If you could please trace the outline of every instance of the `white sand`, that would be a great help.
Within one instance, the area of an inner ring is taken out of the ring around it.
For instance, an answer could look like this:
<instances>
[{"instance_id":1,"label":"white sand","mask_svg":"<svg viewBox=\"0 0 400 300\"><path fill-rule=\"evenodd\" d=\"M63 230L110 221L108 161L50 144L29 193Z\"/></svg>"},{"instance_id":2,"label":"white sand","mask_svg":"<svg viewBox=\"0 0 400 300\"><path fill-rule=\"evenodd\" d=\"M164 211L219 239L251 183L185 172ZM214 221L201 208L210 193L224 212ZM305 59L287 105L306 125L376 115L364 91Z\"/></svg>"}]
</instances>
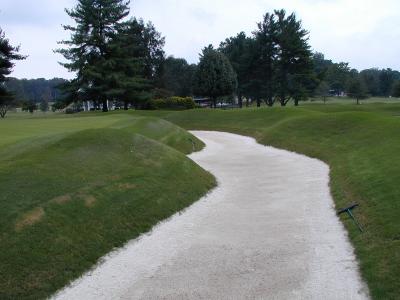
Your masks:
<instances>
[{"instance_id":1,"label":"white sand","mask_svg":"<svg viewBox=\"0 0 400 300\"><path fill-rule=\"evenodd\" d=\"M368 290L360 279L357 263L345 231L335 214L329 188L329 169L323 162L293 153L259 145L251 138L226 133L192 132L207 144L206 150L189 156L197 163L214 174L219 182L218 188L183 212L156 226L151 233L129 243L122 249L107 255L95 269L56 295L55 299L258 299L368 299Z\"/></svg>"}]
</instances>

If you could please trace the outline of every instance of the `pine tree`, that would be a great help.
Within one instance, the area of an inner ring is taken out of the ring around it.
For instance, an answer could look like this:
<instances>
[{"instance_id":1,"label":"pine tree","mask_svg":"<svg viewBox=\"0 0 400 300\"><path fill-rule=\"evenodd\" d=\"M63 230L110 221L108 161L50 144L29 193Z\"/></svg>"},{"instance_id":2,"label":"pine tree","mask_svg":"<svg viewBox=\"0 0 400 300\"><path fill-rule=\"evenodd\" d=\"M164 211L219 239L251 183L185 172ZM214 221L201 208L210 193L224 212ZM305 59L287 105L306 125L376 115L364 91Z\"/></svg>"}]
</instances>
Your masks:
<instances>
[{"instance_id":1,"label":"pine tree","mask_svg":"<svg viewBox=\"0 0 400 300\"><path fill-rule=\"evenodd\" d=\"M192 85L193 79L196 69L196 65L192 65L188 64L186 60L182 58L176 58L170 55L165 61L162 70L162 87L170 92L175 96L186 97L193 96L193 92Z\"/></svg>"},{"instance_id":2,"label":"pine tree","mask_svg":"<svg viewBox=\"0 0 400 300\"><path fill-rule=\"evenodd\" d=\"M257 56L256 63L253 69L253 71L260 80L260 96L265 99L268 106L272 106L274 103L275 80L275 61L277 54L277 33L278 29L274 14L267 13L264 17L262 22L257 24L258 30L254 32L255 38L255 43L257 51ZM260 99L257 99L257 105L260 106Z\"/></svg>"},{"instance_id":3,"label":"pine tree","mask_svg":"<svg viewBox=\"0 0 400 300\"><path fill-rule=\"evenodd\" d=\"M91 100L103 104L103 111L108 111L107 105L109 86L108 78L106 73L108 65L113 64L111 52L109 45L110 40L114 37L121 22L129 13L129 0L78 0L78 3L74 9L66 9L67 14L75 21L76 26L63 26L65 30L71 31L71 40L59 42L68 48L55 50L63 55L69 62L61 64L72 72L76 72L76 78L69 85L66 89L70 92L73 97L78 96L83 100Z\"/></svg>"},{"instance_id":4,"label":"pine tree","mask_svg":"<svg viewBox=\"0 0 400 300\"><path fill-rule=\"evenodd\" d=\"M146 27L142 20L132 19L120 25L118 32L110 43L111 54L113 63L106 66L107 71L106 74L110 89L106 93L112 99L118 99L124 101L124 110L128 109L128 106L131 102L136 108L151 97L152 81L146 77L146 61L148 54L148 46L145 39Z\"/></svg>"},{"instance_id":5,"label":"pine tree","mask_svg":"<svg viewBox=\"0 0 400 300\"><path fill-rule=\"evenodd\" d=\"M144 28L143 37L143 41L146 46L145 65L145 78L150 80L154 86L159 87L162 85L161 79L162 75L162 70L165 59L165 53L163 49L165 42L165 38L160 35L162 34L158 32L155 27L151 22L148 22Z\"/></svg>"},{"instance_id":6,"label":"pine tree","mask_svg":"<svg viewBox=\"0 0 400 300\"><path fill-rule=\"evenodd\" d=\"M15 47L11 45L8 39L6 39L5 34L0 27L0 117L4 118L11 104L13 99L13 95L7 91L6 86L5 88L5 83L7 79L7 75L11 74L14 65L13 60L22 60L27 57L19 54L19 47Z\"/></svg>"},{"instance_id":7,"label":"pine tree","mask_svg":"<svg viewBox=\"0 0 400 300\"><path fill-rule=\"evenodd\" d=\"M277 26L277 50L278 56L276 62L276 69L278 87L277 88L277 95L282 106L285 106L292 98L298 106L298 101L307 97L309 90L313 87L314 76L312 59L312 55L308 41L308 31L302 28L301 21L298 21L294 13L287 16L284 10L274 11L277 18L276 24Z\"/></svg>"},{"instance_id":8,"label":"pine tree","mask_svg":"<svg viewBox=\"0 0 400 300\"><path fill-rule=\"evenodd\" d=\"M216 51L211 45L203 49L195 77L195 88L197 93L211 98L214 108L216 108L217 97L225 96L233 93L237 86L236 75L229 61L225 55L217 51Z\"/></svg>"},{"instance_id":9,"label":"pine tree","mask_svg":"<svg viewBox=\"0 0 400 300\"><path fill-rule=\"evenodd\" d=\"M250 79L250 75L253 69L251 64L250 53L250 49L251 39L247 37L244 32L240 32L237 36L229 38L220 44L219 51L223 53L229 60L233 68L237 75L237 79L238 83L237 91L239 106L241 109L243 105L243 95L247 98L251 96L249 83Z\"/></svg>"}]
</instances>

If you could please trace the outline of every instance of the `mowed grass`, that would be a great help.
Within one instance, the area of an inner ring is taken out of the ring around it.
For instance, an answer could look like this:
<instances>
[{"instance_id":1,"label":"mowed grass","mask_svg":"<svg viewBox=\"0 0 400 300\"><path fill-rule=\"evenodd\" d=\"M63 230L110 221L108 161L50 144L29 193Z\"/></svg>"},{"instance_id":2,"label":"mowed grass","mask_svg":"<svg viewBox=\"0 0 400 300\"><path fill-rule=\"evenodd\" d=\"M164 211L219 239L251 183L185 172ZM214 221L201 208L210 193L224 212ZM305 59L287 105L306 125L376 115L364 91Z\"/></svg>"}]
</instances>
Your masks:
<instances>
[{"instance_id":1,"label":"mowed grass","mask_svg":"<svg viewBox=\"0 0 400 300\"><path fill-rule=\"evenodd\" d=\"M344 207L352 202L360 203L360 207L355 209L354 213L366 231L362 235L346 214L341 216L355 249L360 264L362 275L367 282L373 299L400 299L400 117L400 105L392 104L372 104L370 105L314 105L298 107L250 109L223 111L206 110L162 113L156 112L139 113L143 115L157 115L188 129L197 129L226 131L255 137L260 143L299 152L325 161L331 167L331 188L337 208ZM296 181L290 184L297 185Z\"/></svg>"},{"instance_id":2,"label":"mowed grass","mask_svg":"<svg viewBox=\"0 0 400 300\"><path fill-rule=\"evenodd\" d=\"M164 120L123 115L37 118L9 118L0 122L1 143L0 152L0 299L44 299L92 267L100 257L152 228L155 224L196 201L215 185L214 178L190 160L184 155L204 147L201 142L184 130Z\"/></svg>"}]
</instances>

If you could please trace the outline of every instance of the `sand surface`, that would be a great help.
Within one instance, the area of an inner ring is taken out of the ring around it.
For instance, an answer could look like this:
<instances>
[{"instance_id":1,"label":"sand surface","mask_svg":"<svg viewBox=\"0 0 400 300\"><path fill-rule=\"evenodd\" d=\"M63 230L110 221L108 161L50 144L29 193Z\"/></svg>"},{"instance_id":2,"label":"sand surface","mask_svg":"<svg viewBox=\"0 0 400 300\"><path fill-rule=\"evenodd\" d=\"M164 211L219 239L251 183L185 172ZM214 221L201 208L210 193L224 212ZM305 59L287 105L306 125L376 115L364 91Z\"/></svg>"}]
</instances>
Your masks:
<instances>
[{"instance_id":1,"label":"sand surface","mask_svg":"<svg viewBox=\"0 0 400 300\"><path fill-rule=\"evenodd\" d=\"M56 295L55 299L265 299L368 299L368 290L360 278L357 263L345 231L335 213L329 189L329 168L323 162L297 154L257 144L254 139L226 133L194 131L195 135L204 141L207 146L204 150L190 156L195 162L215 175L219 184L216 189L184 211L159 224L150 233L128 243L125 247L106 256L96 268Z\"/></svg>"}]
</instances>

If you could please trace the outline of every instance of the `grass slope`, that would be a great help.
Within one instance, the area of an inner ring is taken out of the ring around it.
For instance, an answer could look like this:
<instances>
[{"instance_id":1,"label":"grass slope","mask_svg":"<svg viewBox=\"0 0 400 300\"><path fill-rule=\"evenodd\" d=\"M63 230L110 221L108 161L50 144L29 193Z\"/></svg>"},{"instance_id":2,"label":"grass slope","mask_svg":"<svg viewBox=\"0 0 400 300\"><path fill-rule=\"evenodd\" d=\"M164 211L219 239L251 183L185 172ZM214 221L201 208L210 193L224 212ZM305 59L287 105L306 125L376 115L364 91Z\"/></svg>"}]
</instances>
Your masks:
<instances>
[{"instance_id":1,"label":"grass slope","mask_svg":"<svg viewBox=\"0 0 400 300\"><path fill-rule=\"evenodd\" d=\"M368 283L373 299L400 299L400 177L400 120L399 115L400 105L390 104L353 106L349 105L313 105L296 108L249 109L226 111L216 111L208 110L162 113L140 113L146 115L158 115L187 129L219 130L253 136L261 143L294 151L318 158L328 163L331 168L331 188L337 207L342 207L355 200L361 206L354 212L367 231L361 235L346 215L341 217L348 231L360 263L362 274Z\"/></svg>"},{"instance_id":2,"label":"grass slope","mask_svg":"<svg viewBox=\"0 0 400 300\"><path fill-rule=\"evenodd\" d=\"M3 142L0 151L0 299L37 299L47 297L94 265L100 257L129 240L151 229L156 223L193 203L215 185L214 178L191 161L183 154L202 147L202 143L187 132L166 121L149 118L135 118L126 115L112 116L102 117L4 120L0 125Z\"/></svg>"}]
</instances>

